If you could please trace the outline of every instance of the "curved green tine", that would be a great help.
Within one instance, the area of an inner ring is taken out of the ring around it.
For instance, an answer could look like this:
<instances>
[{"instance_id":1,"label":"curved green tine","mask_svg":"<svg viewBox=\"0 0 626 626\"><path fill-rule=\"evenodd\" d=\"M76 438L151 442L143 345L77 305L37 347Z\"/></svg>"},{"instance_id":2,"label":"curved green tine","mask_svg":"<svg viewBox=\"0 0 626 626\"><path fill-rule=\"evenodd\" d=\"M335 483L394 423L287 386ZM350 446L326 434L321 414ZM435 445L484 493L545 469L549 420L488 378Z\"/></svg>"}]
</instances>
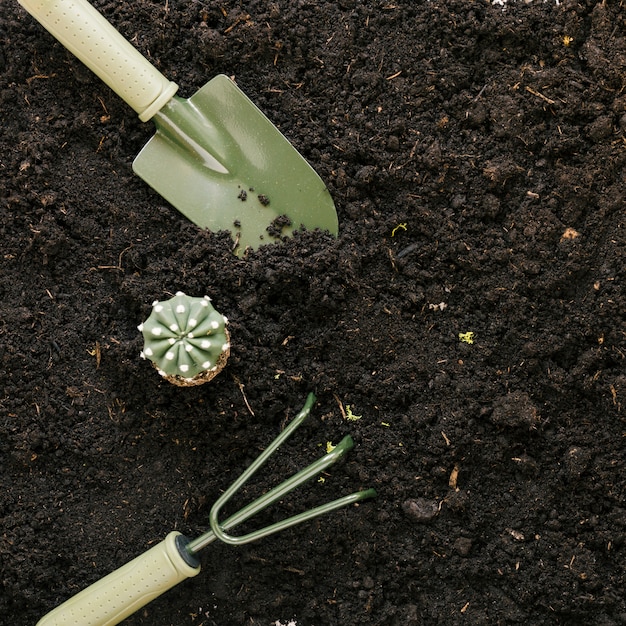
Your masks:
<instances>
[{"instance_id":1,"label":"curved green tine","mask_svg":"<svg viewBox=\"0 0 626 626\"><path fill-rule=\"evenodd\" d=\"M225 542L234 545L240 545L254 541L268 536L272 534L303 522L314 518L365 499L376 497L377 493L375 489L372 488L365 490L353 493L296 515L259 530L240 537L237 537L221 532L219 538Z\"/></svg>"}]
</instances>

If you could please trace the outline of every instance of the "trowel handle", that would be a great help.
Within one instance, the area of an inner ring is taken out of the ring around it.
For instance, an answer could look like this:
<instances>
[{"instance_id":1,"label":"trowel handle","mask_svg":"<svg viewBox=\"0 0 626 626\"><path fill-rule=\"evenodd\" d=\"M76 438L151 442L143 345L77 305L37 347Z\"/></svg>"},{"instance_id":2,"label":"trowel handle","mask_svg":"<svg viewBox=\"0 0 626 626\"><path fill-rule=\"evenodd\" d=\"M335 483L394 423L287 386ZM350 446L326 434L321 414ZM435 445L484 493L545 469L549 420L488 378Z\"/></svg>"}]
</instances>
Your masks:
<instances>
[{"instance_id":1,"label":"trowel handle","mask_svg":"<svg viewBox=\"0 0 626 626\"><path fill-rule=\"evenodd\" d=\"M52 34L62 44L97 75L137 112L142 121L147 121L167 103L177 91L177 85L166 78L131 44L86 0L18 0L20 4Z\"/></svg>"},{"instance_id":2,"label":"trowel handle","mask_svg":"<svg viewBox=\"0 0 626 626\"><path fill-rule=\"evenodd\" d=\"M38 622L36 626L112 626L118 623L184 579L198 575L200 568L194 557L186 556L184 545L189 542L179 533L175 531L169 534L166 539L118 569L91 585L50 612Z\"/></svg>"}]
</instances>

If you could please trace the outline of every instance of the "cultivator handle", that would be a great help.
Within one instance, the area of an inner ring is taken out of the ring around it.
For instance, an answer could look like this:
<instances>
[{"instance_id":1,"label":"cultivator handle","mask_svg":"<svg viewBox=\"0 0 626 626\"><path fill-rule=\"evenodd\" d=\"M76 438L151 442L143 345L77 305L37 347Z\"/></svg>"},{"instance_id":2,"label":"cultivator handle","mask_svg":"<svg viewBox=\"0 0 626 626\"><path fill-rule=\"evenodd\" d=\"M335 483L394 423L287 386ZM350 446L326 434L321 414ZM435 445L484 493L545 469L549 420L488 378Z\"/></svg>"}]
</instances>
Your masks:
<instances>
[{"instance_id":1,"label":"cultivator handle","mask_svg":"<svg viewBox=\"0 0 626 626\"><path fill-rule=\"evenodd\" d=\"M62 44L99 77L139 114L141 121L147 121L167 103L177 91L178 86L165 77L131 44L86 0L18 0L20 4L52 34Z\"/></svg>"},{"instance_id":2,"label":"cultivator handle","mask_svg":"<svg viewBox=\"0 0 626 626\"><path fill-rule=\"evenodd\" d=\"M118 623L166 591L187 578L197 575L200 571L200 564L194 557L189 556L185 548L187 541L179 532L173 531L163 541L93 584L50 612L39 621L37 626L112 626Z\"/></svg>"}]
</instances>

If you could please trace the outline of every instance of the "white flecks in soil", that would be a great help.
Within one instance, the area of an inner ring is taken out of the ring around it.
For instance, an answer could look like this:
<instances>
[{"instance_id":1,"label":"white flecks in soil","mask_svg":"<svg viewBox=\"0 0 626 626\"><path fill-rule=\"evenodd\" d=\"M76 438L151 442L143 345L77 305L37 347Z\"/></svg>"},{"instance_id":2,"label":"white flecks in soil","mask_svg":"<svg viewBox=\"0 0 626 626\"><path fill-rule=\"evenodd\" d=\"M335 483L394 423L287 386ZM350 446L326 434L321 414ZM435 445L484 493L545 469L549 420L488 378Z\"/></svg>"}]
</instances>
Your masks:
<instances>
[{"instance_id":1,"label":"white flecks in soil","mask_svg":"<svg viewBox=\"0 0 626 626\"><path fill-rule=\"evenodd\" d=\"M492 5L505 7L509 4L509 0L492 0ZM520 1L524 4L529 4L533 2L533 0L522 0ZM560 0L555 0L555 4L556 6L560 6ZM551 1L549 0L543 0L544 3ZM516 2L516 0L513 0L514 5Z\"/></svg>"}]
</instances>

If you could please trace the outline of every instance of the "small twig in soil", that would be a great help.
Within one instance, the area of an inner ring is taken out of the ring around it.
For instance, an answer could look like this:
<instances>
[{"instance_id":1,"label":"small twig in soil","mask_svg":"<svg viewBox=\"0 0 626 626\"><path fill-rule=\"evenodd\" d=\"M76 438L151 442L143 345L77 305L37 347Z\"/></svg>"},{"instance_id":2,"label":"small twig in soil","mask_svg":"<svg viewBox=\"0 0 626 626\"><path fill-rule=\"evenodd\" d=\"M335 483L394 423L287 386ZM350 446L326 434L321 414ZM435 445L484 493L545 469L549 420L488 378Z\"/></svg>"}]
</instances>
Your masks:
<instances>
[{"instance_id":1,"label":"small twig in soil","mask_svg":"<svg viewBox=\"0 0 626 626\"><path fill-rule=\"evenodd\" d=\"M394 258L393 253L391 249L388 249L388 253L393 270L396 272L398 271Z\"/></svg>"},{"instance_id":2,"label":"small twig in soil","mask_svg":"<svg viewBox=\"0 0 626 626\"><path fill-rule=\"evenodd\" d=\"M244 400L244 402L247 408L252 416L255 417L255 414L250 405L246 396L244 389L244 385L237 377L233 376L234 381L235 381L239 388Z\"/></svg>"},{"instance_id":3,"label":"small twig in soil","mask_svg":"<svg viewBox=\"0 0 626 626\"><path fill-rule=\"evenodd\" d=\"M97 269L101 270L106 269L112 269L120 271L124 271L124 268L122 266L122 258L125 252L133 248L133 245L128 246L128 247L121 251L118 257L118 263L116 266L112 265L105 265L97 266Z\"/></svg>"},{"instance_id":4,"label":"small twig in soil","mask_svg":"<svg viewBox=\"0 0 626 626\"><path fill-rule=\"evenodd\" d=\"M32 76L26 79L26 82L29 86L32 81L40 79L48 79L56 77L55 73L49 75L39 74Z\"/></svg>"},{"instance_id":5,"label":"small twig in soil","mask_svg":"<svg viewBox=\"0 0 626 626\"><path fill-rule=\"evenodd\" d=\"M242 23L247 24L250 22L250 14L244 14L236 17L234 23L232 24L224 30L224 34L228 34L230 32Z\"/></svg>"},{"instance_id":6,"label":"small twig in soil","mask_svg":"<svg viewBox=\"0 0 626 626\"><path fill-rule=\"evenodd\" d=\"M482 96L484 92L487 88L488 84L485 84L478 93L473 100L473 102L475 102Z\"/></svg>"},{"instance_id":7,"label":"small twig in soil","mask_svg":"<svg viewBox=\"0 0 626 626\"><path fill-rule=\"evenodd\" d=\"M553 100L527 86L525 88L526 91L552 105L556 103L557 102Z\"/></svg>"},{"instance_id":8,"label":"small twig in soil","mask_svg":"<svg viewBox=\"0 0 626 626\"><path fill-rule=\"evenodd\" d=\"M341 413L344 420L346 419L346 413L342 403L340 399L337 394L332 394L335 399L339 407L339 409Z\"/></svg>"}]
</instances>

